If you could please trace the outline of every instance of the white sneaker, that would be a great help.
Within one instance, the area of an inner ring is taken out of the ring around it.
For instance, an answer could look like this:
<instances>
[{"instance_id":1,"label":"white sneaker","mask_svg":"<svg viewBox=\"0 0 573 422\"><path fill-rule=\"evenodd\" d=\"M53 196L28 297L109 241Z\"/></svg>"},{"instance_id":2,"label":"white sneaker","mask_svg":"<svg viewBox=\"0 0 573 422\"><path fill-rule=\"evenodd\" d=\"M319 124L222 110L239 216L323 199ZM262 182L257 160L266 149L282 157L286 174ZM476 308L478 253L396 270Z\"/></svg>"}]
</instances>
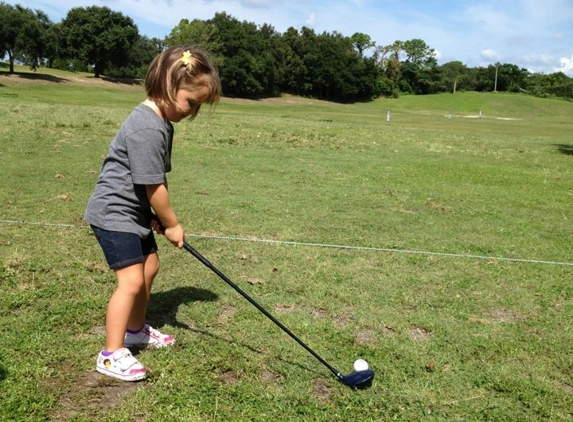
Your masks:
<instances>
[{"instance_id":1,"label":"white sneaker","mask_svg":"<svg viewBox=\"0 0 573 422\"><path fill-rule=\"evenodd\" d=\"M146 369L134 358L129 350L125 348L120 348L111 355L107 356L103 356L103 351L99 353L97 360L96 369L100 373L125 381L137 381L146 378Z\"/></svg>"},{"instance_id":2,"label":"white sneaker","mask_svg":"<svg viewBox=\"0 0 573 422\"><path fill-rule=\"evenodd\" d=\"M157 348L173 345L175 342L174 336L163 334L146 323L145 326L137 333L126 333L124 341L124 347L134 347L132 346L140 347L153 346Z\"/></svg>"}]
</instances>

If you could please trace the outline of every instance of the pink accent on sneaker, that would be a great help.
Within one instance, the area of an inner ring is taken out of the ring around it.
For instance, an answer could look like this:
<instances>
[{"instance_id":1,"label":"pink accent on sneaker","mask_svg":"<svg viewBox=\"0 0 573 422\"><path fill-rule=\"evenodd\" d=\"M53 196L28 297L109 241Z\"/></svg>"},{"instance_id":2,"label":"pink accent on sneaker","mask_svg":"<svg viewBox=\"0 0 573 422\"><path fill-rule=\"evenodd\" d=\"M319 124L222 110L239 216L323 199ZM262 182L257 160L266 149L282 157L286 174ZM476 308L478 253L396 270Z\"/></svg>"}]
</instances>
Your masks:
<instances>
[{"instance_id":1,"label":"pink accent on sneaker","mask_svg":"<svg viewBox=\"0 0 573 422\"><path fill-rule=\"evenodd\" d=\"M127 347L139 346L140 347L153 346L157 348L173 345L175 342L174 336L163 334L146 323L142 330L137 333L133 333L127 332L124 341L124 346Z\"/></svg>"},{"instance_id":2,"label":"pink accent on sneaker","mask_svg":"<svg viewBox=\"0 0 573 422\"><path fill-rule=\"evenodd\" d=\"M146 377L146 369L134 358L129 350L125 348L117 349L111 356L104 356L103 351L99 353L97 360L96 369L100 373L125 381L137 381Z\"/></svg>"}]
</instances>

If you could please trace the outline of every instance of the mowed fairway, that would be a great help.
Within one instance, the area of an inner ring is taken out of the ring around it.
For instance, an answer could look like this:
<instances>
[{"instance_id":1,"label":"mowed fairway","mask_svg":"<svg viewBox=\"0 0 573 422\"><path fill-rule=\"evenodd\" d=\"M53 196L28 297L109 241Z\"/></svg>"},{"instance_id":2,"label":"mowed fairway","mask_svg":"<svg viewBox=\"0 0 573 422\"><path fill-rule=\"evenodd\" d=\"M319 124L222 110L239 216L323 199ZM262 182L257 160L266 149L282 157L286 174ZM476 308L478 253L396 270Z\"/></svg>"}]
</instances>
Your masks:
<instances>
[{"instance_id":1,"label":"mowed fairway","mask_svg":"<svg viewBox=\"0 0 573 422\"><path fill-rule=\"evenodd\" d=\"M177 124L169 185L174 207L188 234L188 241L237 284L343 374L351 373L354 359L365 358L377 374L370 389L356 391L343 385L319 362L190 255L159 239L162 269L155 285L148 316L152 324L178 338L173 349L140 351L137 356L150 370L149 379L139 383L122 383L95 373L95 358L105 341L105 306L115 287L115 276L106 267L101 250L81 217L111 139L132 108L145 97L142 86L94 80L91 76L67 73L6 75L0 71L0 204L0 420L28 421L200 421L565 420L573 419L573 235L572 222L573 103L518 95L461 93L343 105L291 97L261 101L225 99L212 114L205 108L196 121Z\"/></svg>"}]
</instances>

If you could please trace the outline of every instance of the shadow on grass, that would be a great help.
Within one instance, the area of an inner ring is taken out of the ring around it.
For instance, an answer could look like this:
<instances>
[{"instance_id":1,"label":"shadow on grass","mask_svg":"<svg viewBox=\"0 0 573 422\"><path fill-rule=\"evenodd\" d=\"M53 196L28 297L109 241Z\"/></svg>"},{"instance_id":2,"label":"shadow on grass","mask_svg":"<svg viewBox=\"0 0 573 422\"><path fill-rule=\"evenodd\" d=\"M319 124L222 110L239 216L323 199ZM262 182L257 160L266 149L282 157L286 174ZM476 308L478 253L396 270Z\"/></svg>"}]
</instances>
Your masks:
<instances>
[{"instance_id":1,"label":"shadow on grass","mask_svg":"<svg viewBox=\"0 0 573 422\"><path fill-rule=\"evenodd\" d=\"M113 78L102 76L100 79L103 81L115 84L122 85L128 85L133 86L142 85L142 81L138 79L128 78ZM92 77L96 80L98 78Z\"/></svg>"},{"instance_id":2,"label":"shadow on grass","mask_svg":"<svg viewBox=\"0 0 573 422\"><path fill-rule=\"evenodd\" d=\"M248 344L237 341L233 339L224 338L205 330L198 329L194 328L189 328L189 330L195 333L209 337L217 341L221 341L230 344L236 345L249 350L254 353L261 355L265 352L252 346ZM299 363L288 360L281 357L277 357L277 361L278 360L291 366L300 368L301 369L318 375L322 375L322 372L312 369ZM301 352L306 354L306 351Z\"/></svg>"},{"instance_id":3,"label":"shadow on grass","mask_svg":"<svg viewBox=\"0 0 573 422\"><path fill-rule=\"evenodd\" d=\"M573 155L573 144L555 144L555 145L560 153L567 155Z\"/></svg>"},{"instance_id":4,"label":"shadow on grass","mask_svg":"<svg viewBox=\"0 0 573 422\"><path fill-rule=\"evenodd\" d=\"M60 83L69 82L69 78L34 72L16 72L12 73L1 71L0 74L6 75L8 76L13 75L25 80L36 81L42 81ZM115 78L103 76L97 78L93 76L82 77L88 80L101 81L118 85L122 85L135 86L142 85L142 81L134 78ZM4 68L0 65L0 69Z\"/></svg>"},{"instance_id":5,"label":"shadow on grass","mask_svg":"<svg viewBox=\"0 0 573 422\"><path fill-rule=\"evenodd\" d=\"M17 75L19 78L29 80L34 80L51 82L58 83L63 83L67 81L67 79L60 77L55 76L46 74L33 73L29 73L15 72L14 75Z\"/></svg>"},{"instance_id":6,"label":"shadow on grass","mask_svg":"<svg viewBox=\"0 0 573 422\"><path fill-rule=\"evenodd\" d=\"M147 314L147 318L152 321L152 325L160 327L167 324L176 327L191 329L188 325L177 321L176 314L180 305L198 301L209 302L216 301L219 296L210 291L187 286L188 287L180 287L164 292L152 293Z\"/></svg>"},{"instance_id":7,"label":"shadow on grass","mask_svg":"<svg viewBox=\"0 0 573 422\"><path fill-rule=\"evenodd\" d=\"M190 327L186 324L177 321L176 315L179 306L183 304L202 301L207 302L217 301L218 295L210 291L196 288L188 286L189 287L180 287L164 292L152 293L147 314L147 319L155 326L160 327L164 325L169 325L186 329L213 339L240 346L258 354L262 354L262 351L248 344L231 339L221 337L208 331ZM277 359L285 363L316 374L321 373L301 364L279 357Z\"/></svg>"},{"instance_id":8,"label":"shadow on grass","mask_svg":"<svg viewBox=\"0 0 573 422\"><path fill-rule=\"evenodd\" d=\"M0 366L0 382L4 381L7 377L7 370L2 366Z\"/></svg>"}]
</instances>

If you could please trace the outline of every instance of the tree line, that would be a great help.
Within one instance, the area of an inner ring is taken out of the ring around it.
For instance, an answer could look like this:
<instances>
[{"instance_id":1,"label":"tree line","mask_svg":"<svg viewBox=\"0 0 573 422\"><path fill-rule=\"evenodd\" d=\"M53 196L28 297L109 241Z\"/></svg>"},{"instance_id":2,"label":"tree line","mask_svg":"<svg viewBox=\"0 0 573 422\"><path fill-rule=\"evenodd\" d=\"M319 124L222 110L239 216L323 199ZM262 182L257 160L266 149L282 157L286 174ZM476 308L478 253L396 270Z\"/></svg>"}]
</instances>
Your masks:
<instances>
[{"instance_id":1,"label":"tree line","mask_svg":"<svg viewBox=\"0 0 573 422\"><path fill-rule=\"evenodd\" d=\"M573 79L561 72L550 74L532 73L513 64L499 63L471 69L458 60L438 65L434 50L421 39L398 41L388 45L377 45L368 34L356 33L349 38L337 32L317 33L309 28L296 29L292 27L281 34L268 24L259 25L239 20L224 12L218 13L210 20L181 20L165 39L151 38L141 35L132 19L107 7L92 6L71 8L61 22L53 23L43 11L0 2L0 58L8 57L9 71L13 74L15 62L26 65L33 69L41 67L93 72L95 77L126 78L143 78L153 57L168 46L185 43L201 45L211 53L219 68L225 96L246 98L260 98L290 94L341 102L368 101L382 96L395 97L405 94L432 94L445 92L468 91L488 92L495 91L527 93L542 97L552 96L573 99Z\"/></svg>"}]
</instances>

